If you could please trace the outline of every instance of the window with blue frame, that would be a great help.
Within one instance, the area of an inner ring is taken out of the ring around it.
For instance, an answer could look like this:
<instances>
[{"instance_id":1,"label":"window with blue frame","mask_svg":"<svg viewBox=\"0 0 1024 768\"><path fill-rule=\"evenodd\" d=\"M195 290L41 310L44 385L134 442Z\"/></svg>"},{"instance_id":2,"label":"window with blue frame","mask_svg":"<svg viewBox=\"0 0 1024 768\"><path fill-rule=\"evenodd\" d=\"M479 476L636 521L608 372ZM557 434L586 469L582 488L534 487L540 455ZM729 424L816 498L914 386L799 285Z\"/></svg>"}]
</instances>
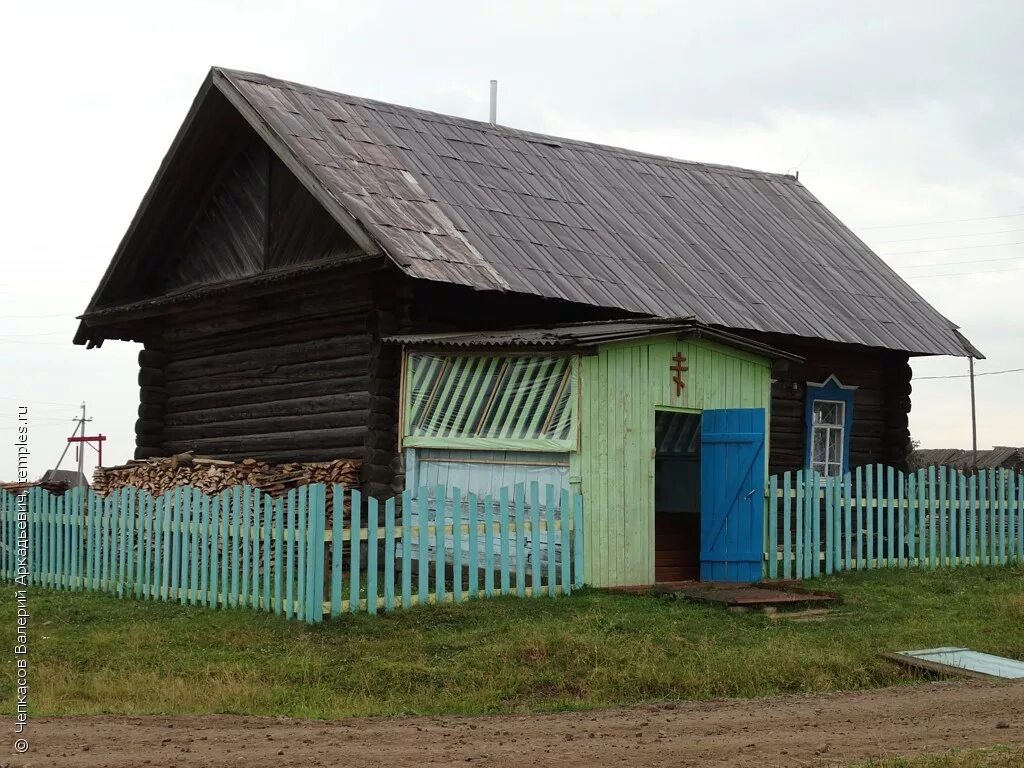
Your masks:
<instances>
[{"instance_id":1,"label":"window with blue frame","mask_svg":"<svg viewBox=\"0 0 1024 768\"><path fill-rule=\"evenodd\" d=\"M849 471L849 452L853 415L855 386L843 386L833 374L823 383L807 382L805 415L807 444L806 449L806 467L824 476L840 476Z\"/></svg>"}]
</instances>

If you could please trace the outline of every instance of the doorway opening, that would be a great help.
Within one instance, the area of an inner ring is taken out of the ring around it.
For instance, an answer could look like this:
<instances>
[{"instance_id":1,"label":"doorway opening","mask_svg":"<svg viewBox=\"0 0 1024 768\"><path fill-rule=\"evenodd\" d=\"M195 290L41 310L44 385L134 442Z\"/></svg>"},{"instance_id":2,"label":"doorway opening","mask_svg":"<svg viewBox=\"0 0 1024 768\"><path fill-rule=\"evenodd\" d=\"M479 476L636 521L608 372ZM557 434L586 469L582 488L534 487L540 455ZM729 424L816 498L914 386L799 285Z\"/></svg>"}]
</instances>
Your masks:
<instances>
[{"instance_id":1,"label":"doorway opening","mask_svg":"<svg viewBox=\"0 0 1024 768\"><path fill-rule=\"evenodd\" d=\"M698 580L700 576L701 496L701 414L655 411L655 581L660 582Z\"/></svg>"}]
</instances>

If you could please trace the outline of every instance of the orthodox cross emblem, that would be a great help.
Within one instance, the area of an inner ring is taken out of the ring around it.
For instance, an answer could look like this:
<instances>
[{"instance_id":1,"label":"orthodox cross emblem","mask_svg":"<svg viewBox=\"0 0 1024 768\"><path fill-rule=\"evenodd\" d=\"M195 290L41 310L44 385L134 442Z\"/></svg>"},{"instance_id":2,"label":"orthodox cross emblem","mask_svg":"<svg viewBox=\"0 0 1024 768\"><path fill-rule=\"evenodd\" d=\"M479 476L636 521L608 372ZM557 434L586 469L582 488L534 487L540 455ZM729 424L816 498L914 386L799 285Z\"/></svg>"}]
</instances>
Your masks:
<instances>
[{"instance_id":1,"label":"orthodox cross emblem","mask_svg":"<svg viewBox=\"0 0 1024 768\"><path fill-rule=\"evenodd\" d=\"M680 396L685 388L685 381L683 375L684 372L688 371L688 367L686 364L687 358L678 351L672 359L672 365L669 367L672 374L672 380L675 385L675 392L676 396Z\"/></svg>"}]
</instances>

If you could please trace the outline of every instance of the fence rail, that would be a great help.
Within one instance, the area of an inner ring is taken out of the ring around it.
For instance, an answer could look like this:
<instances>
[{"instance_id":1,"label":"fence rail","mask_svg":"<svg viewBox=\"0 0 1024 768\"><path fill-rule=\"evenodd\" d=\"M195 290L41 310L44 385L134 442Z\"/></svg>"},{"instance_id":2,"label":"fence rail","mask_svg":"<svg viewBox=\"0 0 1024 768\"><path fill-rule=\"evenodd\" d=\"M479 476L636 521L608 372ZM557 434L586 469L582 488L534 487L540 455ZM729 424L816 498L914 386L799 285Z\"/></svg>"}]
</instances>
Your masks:
<instances>
[{"instance_id":1,"label":"fence rail","mask_svg":"<svg viewBox=\"0 0 1024 768\"><path fill-rule=\"evenodd\" d=\"M512 594L527 596L567 594L583 583L582 501L580 495L535 485L502 489L497 498L452 490L450 498L427 505L428 489L383 501L335 485L329 503L326 485L305 485L277 498L245 485L212 496L184 485L157 497L131 487L104 496L77 487L60 497L36 487L17 495L0 490L0 577L20 584L67 590L92 590L151 600L178 600L183 605L247 607L310 622L344 613L388 611L413 605Z\"/></svg>"},{"instance_id":2,"label":"fence rail","mask_svg":"<svg viewBox=\"0 0 1024 768\"><path fill-rule=\"evenodd\" d=\"M766 541L766 576L771 579L800 579L847 570L919 567L932 568L1024 562L1024 476L1005 469L985 470L968 477L949 467L932 467L908 474L880 465L861 467L843 477L823 477L807 470L770 477L767 490Z\"/></svg>"}]
</instances>

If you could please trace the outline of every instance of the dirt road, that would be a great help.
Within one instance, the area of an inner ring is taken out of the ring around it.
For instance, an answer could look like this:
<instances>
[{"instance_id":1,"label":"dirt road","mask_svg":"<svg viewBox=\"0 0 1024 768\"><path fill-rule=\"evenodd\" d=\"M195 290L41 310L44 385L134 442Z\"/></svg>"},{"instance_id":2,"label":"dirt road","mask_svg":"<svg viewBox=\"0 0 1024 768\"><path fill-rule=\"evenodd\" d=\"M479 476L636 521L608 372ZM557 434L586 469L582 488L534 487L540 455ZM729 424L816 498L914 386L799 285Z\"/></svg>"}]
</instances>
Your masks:
<instances>
[{"instance_id":1,"label":"dirt road","mask_svg":"<svg viewBox=\"0 0 1024 768\"><path fill-rule=\"evenodd\" d=\"M645 766L836 766L881 755L907 755L1000 743L1024 746L1024 684L935 683L876 691L757 700L727 700L541 716L441 717L354 719L331 722L225 716L191 717L84 717L35 719L30 724L31 753L8 758L12 768L54 766L69 768L168 768L172 766L243 766L254 768L287 768L293 766L467 766L560 766L630 765Z\"/></svg>"}]
</instances>

